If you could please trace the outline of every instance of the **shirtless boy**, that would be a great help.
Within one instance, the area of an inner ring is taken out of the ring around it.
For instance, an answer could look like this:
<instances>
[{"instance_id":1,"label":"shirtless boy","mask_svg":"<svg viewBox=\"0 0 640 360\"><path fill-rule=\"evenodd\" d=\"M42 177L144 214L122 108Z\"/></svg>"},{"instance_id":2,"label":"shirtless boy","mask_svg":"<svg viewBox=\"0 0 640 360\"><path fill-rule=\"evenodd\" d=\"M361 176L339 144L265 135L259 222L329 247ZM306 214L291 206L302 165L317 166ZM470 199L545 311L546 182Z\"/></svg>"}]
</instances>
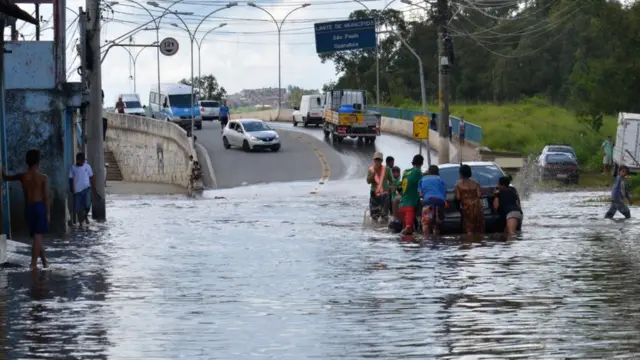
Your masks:
<instances>
[{"instance_id":1,"label":"shirtless boy","mask_svg":"<svg viewBox=\"0 0 640 360\"><path fill-rule=\"evenodd\" d=\"M48 224L50 220L50 208L48 192L48 179L46 175L39 172L40 160L40 151L36 149L31 149L26 154L26 161L28 168L27 172L13 175L7 175L3 168L2 175L4 180L9 181L19 180L22 184L26 205L26 216L30 234L33 238L31 269L36 271L38 257L42 259L43 268L48 268L48 263L45 257L43 239L43 235L48 232Z\"/></svg>"}]
</instances>

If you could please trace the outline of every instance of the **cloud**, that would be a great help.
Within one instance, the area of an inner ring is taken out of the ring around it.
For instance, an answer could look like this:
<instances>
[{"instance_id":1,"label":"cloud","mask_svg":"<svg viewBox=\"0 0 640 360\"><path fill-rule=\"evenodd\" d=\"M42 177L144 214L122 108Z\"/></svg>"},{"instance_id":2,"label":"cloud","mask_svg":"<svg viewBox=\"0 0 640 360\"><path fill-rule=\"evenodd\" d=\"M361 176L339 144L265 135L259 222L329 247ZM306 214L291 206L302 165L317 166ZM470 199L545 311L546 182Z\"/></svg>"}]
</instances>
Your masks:
<instances>
[{"instance_id":1,"label":"cloud","mask_svg":"<svg viewBox=\"0 0 640 360\"><path fill-rule=\"evenodd\" d=\"M230 93L250 88L278 87L278 38L275 24L267 14L242 2L238 6L218 12L209 18L200 28L196 37L198 42L206 31L224 22L226 26L208 34L201 47L201 75L213 74ZM355 2L336 0L307 0L313 5L295 11L288 17L282 28L281 37L281 70L282 86L295 85L305 88L321 88L323 84L336 77L334 66L330 61L323 65L315 51L315 44L313 23L346 19L350 13L363 7ZM175 82L191 76L189 37L186 32L170 25L174 23L181 24L175 16L169 14L163 18L160 28L160 39L169 36L176 38L180 44L179 52L173 56L160 56L161 82ZM133 93L133 69L130 63L130 56L124 48L113 47L102 64L102 80L106 104L114 100L118 93ZM106 18L114 20L105 23L101 28L102 42L113 39L151 20L150 15L127 0L121 0L119 4L113 5L114 15L105 14ZM133 48L127 48L136 59L136 90L145 104L150 90L157 86L156 50L152 48ZM225 4L221 1L186 0L172 8L180 12L191 12L195 15L182 16L190 29L194 29L203 16ZM78 33L76 23L71 23L77 16L69 9L67 13L67 66L70 74L69 81L78 81L79 77L73 69L79 65L74 46ZM289 12L302 4L302 0L291 0L284 2L265 0L256 3L269 11L279 21ZM150 44L156 41L156 31L141 31L132 36L135 44ZM84 1L69 0L66 6L76 12L79 6L85 7ZM45 20L51 17L51 5L41 5L41 14ZM382 1L366 1L368 8L382 8L387 4ZM198 76L198 47L194 44L194 76ZM25 25L20 32L27 35L35 32L33 25ZM51 40L53 36L51 30L45 30L41 40ZM390 8L403 9L407 8L397 0ZM33 12L33 5L21 5L27 12ZM168 6L172 3L167 0L157 0L160 5ZM148 5L153 14L159 11Z\"/></svg>"}]
</instances>

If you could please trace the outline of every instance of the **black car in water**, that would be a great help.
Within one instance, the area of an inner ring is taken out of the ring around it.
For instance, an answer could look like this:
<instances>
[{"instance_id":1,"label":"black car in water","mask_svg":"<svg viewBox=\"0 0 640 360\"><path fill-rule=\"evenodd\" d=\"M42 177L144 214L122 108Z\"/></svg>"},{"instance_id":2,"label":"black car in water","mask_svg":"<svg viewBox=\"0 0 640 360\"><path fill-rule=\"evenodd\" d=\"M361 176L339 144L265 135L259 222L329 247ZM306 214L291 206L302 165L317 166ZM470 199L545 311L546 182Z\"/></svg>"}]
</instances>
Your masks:
<instances>
[{"instance_id":1,"label":"black car in water","mask_svg":"<svg viewBox=\"0 0 640 360\"><path fill-rule=\"evenodd\" d=\"M463 163L470 166L472 170L472 179L480 184L482 191L482 195L481 199L484 212L485 222L485 232L489 233L500 232L504 231L504 224L496 210L493 207L493 194L498 182L499 178L506 175L502 169L496 164L492 162L481 162L467 162ZM461 164L444 164L439 165L440 175L446 186L447 190L447 201L450 205L445 211L445 218L441 233L451 233L460 234L464 232L462 225L460 210L458 207L458 203L455 199L455 184L460 178L459 172Z\"/></svg>"},{"instance_id":2,"label":"black car in water","mask_svg":"<svg viewBox=\"0 0 640 360\"><path fill-rule=\"evenodd\" d=\"M538 167L538 172L541 180L556 180L568 183L578 184L579 180L579 166L575 158L566 153L556 152L547 152L540 156Z\"/></svg>"}]
</instances>

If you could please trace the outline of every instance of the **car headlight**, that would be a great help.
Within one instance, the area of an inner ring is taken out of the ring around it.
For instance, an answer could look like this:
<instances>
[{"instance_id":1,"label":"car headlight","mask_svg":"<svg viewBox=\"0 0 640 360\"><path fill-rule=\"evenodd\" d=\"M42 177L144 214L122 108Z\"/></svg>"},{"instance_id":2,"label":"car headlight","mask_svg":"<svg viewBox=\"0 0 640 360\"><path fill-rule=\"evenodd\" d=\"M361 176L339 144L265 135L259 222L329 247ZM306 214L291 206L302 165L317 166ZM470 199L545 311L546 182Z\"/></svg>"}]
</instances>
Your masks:
<instances>
[{"instance_id":1,"label":"car headlight","mask_svg":"<svg viewBox=\"0 0 640 360\"><path fill-rule=\"evenodd\" d=\"M255 141L260 140L254 136L250 136L250 139Z\"/></svg>"},{"instance_id":2,"label":"car headlight","mask_svg":"<svg viewBox=\"0 0 640 360\"><path fill-rule=\"evenodd\" d=\"M279 139L279 135L277 134L275 134L275 139Z\"/></svg>"}]
</instances>

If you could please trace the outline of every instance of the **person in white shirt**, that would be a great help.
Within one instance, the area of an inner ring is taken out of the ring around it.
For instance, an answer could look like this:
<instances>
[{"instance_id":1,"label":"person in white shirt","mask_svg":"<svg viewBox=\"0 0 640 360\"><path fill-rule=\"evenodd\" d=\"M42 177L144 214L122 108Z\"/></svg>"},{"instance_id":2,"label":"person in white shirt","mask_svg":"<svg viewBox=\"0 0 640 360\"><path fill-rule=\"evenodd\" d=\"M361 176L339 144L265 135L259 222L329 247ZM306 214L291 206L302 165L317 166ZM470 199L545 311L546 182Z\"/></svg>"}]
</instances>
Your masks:
<instances>
[{"instance_id":1,"label":"person in white shirt","mask_svg":"<svg viewBox=\"0 0 640 360\"><path fill-rule=\"evenodd\" d=\"M448 121L449 131L449 139L451 142L452 136L452 120L450 116Z\"/></svg>"},{"instance_id":2,"label":"person in white shirt","mask_svg":"<svg viewBox=\"0 0 640 360\"><path fill-rule=\"evenodd\" d=\"M89 223L88 214L91 207L92 188L95 192L94 175L91 166L86 162L84 153L78 153L76 156L76 163L71 167L69 175L70 188L74 196L74 214L77 215L80 226L84 222Z\"/></svg>"}]
</instances>

